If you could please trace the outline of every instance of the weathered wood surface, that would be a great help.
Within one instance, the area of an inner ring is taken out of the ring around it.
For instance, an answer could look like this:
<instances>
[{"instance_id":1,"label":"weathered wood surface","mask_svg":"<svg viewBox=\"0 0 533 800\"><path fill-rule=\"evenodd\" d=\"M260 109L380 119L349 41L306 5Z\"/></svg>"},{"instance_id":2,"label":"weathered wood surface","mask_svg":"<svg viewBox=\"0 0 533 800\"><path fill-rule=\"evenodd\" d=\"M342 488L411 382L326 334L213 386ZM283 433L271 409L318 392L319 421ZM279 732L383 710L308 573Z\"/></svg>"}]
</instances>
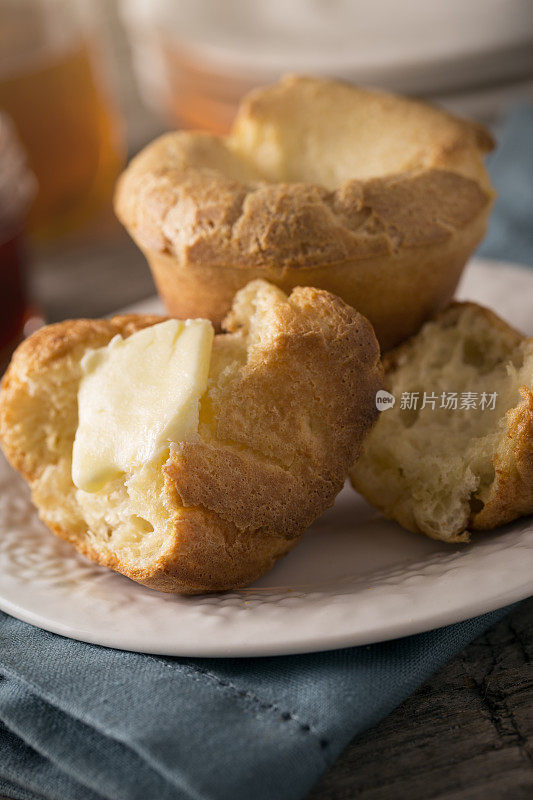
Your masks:
<instances>
[{"instance_id":1,"label":"weathered wood surface","mask_svg":"<svg viewBox=\"0 0 533 800\"><path fill-rule=\"evenodd\" d=\"M431 800L532 800L533 789L533 600L528 600L511 615L470 645L456 658L443 668L378 726L352 742L310 795L308 800Z\"/></svg>"},{"instance_id":2,"label":"weathered wood surface","mask_svg":"<svg viewBox=\"0 0 533 800\"><path fill-rule=\"evenodd\" d=\"M469 646L383 722L351 744L311 793L308 800L431 800L525 800L533 797L533 600L525 603L507 619ZM153 286L143 256L116 227L106 235L95 235L88 241L74 243L59 253L42 254L35 258L31 281L35 295L50 322L68 317L104 315L153 293Z\"/></svg>"}]
</instances>

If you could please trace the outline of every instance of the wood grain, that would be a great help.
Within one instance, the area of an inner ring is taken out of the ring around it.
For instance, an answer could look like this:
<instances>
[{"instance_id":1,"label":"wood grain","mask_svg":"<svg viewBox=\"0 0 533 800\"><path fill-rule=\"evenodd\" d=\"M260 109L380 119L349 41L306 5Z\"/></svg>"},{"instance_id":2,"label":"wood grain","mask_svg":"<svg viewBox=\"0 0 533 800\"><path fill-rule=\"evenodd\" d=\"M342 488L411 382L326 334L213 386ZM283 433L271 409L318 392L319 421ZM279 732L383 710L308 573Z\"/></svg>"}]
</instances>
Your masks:
<instances>
[{"instance_id":1,"label":"wood grain","mask_svg":"<svg viewBox=\"0 0 533 800\"><path fill-rule=\"evenodd\" d=\"M309 796L307 800L403 800L431 800L530 800L533 795L533 601L529 600L511 615L471 644L456 658L442 669L394 712L373 729L353 741Z\"/></svg>"}]
</instances>

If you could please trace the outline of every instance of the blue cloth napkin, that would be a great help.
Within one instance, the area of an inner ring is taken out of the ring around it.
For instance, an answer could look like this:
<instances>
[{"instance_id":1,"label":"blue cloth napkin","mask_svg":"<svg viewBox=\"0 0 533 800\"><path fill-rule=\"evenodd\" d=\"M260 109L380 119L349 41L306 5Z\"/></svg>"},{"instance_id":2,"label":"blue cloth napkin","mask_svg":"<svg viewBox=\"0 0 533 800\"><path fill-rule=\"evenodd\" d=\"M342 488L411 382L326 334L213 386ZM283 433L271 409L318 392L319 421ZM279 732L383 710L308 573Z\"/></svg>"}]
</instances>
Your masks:
<instances>
[{"instance_id":1,"label":"blue cloth napkin","mask_svg":"<svg viewBox=\"0 0 533 800\"><path fill-rule=\"evenodd\" d=\"M50 798L54 800L194 800L296 800L304 795L352 737L385 716L436 669L509 611L505 609L450 627L378 645L299 656L256 659L200 659L166 658L112 650L67 639L38 629L2 614L0 621L0 792L16 798Z\"/></svg>"},{"instance_id":2,"label":"blue cloth napkin","mask_svg":"<svg viewBox=\"0 0 533 800\"><path fill-rule=\"evenodd\" d=\"M498 195L491 219L488 233L478 251L479 255L491 258L533 266L533 106L519 106L507 118L498 137L498 147L488 159L489 170Z\"/></svg>"},{"instance_id":3,"label":"blue cloth napkin","mask_svg":"<svg viewBox=\"0 0 533 800\"><path fill-rule=\"evenodd\" d=\"M388 643L300 656L230 660L167 658L117 651L73 641L40 630L0 613L0 793L22 800L254 800L296 800L303 797L351 738L384 717L440 666L509 611L501 610L452 626ZM490 166L499 194L489 236L480 252L484 255L533 264L533 109L524 108L511 115L502 133L500 148Z\"/></svg>"}]
</instances>

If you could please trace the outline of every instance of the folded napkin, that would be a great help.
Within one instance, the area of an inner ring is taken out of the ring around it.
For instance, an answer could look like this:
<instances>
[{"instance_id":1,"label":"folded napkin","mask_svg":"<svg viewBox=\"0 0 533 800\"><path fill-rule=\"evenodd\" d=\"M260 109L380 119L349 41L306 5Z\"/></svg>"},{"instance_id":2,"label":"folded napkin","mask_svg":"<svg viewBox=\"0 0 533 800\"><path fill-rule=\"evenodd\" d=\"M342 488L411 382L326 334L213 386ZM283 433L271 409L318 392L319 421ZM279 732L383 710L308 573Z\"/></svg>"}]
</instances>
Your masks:
<instances>
[{"instance_id":1,"label":"folded napkin","mask_svg":"<svg viewBox=\"0 0 533 800\"><path fill-rule=\"evenodd\" d=\"M309 655L256 659L206 659L166 658L112 650L70 640L38 629L0 613L0 793L21 800L214 800L295 800L302 798L350 739L384 717L434 671L510 610L503 609L481 617L434 631L386 643ZM491 168L499 194L489 236L481 251L484 255L533 264L533 229L530 221L533 208L533 109L520 109L510 117Z\"/></svg>"},{"instance_id":2,"label":"folded napkin","mask_svg":"<svg viewBox=\"0 0 533 800\"><path fill-rule=\"evenodd\" d=\"M74 641L40 630L5 615L0 617L0 755L0 792L15 798L50 798L54 800L168 800L295 800L302 797L350 739L382 718L444 662L507 613L506 609L456 625L388 643L310 655L254 659L202 659L166 658L112 650Z\"/></svg>"}]
</instances>

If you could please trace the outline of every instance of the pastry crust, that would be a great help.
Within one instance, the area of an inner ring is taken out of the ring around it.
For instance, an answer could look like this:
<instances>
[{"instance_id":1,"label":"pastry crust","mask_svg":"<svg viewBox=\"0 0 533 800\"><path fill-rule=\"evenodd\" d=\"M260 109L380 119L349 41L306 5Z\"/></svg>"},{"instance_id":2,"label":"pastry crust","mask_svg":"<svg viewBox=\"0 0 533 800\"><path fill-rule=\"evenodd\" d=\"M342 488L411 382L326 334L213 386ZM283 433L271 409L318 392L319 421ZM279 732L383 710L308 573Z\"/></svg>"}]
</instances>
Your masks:
<instances>
[{"instance_id":1,"label":"pastry crust","mask_svg":"<svg viewBox=\"0 0 533 800\"><path fill-rule=\"evenodd\" d=\"M409 478L409 451L402 448L416 424L422 424L425 444L421 459L433 453L440 462L434 463L433 470L445 476L449 466L444 453L434 452L441 442L438 428L429 428L430 416L423 421L410 419L403 429L398 416L381 420L365 442L365 453L349 472L353 486L388 517L396 520L405 528L450 542L469 541L469 530L488 530L505 524L521 516L533 513L533 341L513 328L491 310L473 303L454 302L441 312L414 337L383 356L385 386L396 395L404 388L399 376L417 363L415 388L434 390L428 368L442 370L442 364L452 362L457 379L461 368L470 367L481 376L485 375L485 388L496 390L502 404L484 426L474 429L474 411L465 411L462 431L456 440L450 416L441 423L442 431L454 444L450 452L471 461L467 469L477 480L469 486L466 480L455 482L454 495L459 496L465 492L462 519L452 527L446 519L446 503L439 499L434 485L414 487ZM419 510L424 503L438 507L439 514L433 514L433 525L424 520ZM442 336L448 331L459 331L453 355L446 347ZM464 388L472 388L472 369L463 380L469 381ZM384 428L389 422L397 432L391 437ZM454 360L459 350L462 354L459 369Z\"/></svg>"},{"instance_id":2,"label":"pastry crust","mask_svg":"<svg viewBox=\"0 0 533 800\"><path fill-rule=\"evenodd\" d=\"M129 534L125 546L121 541L124 520L136 515L134 478L118 481L102 493L90 495L75 488L71 478L72 445L77 425L77 390L81 374L80 361L87 349L105 346L117 333L126 336L163 318L132 315L103 320L73 320L42 328L19 347L4 378L0 398L0 437L7 458L31 485L33 498L46 525L90 558L153 588L171 592L192 593L238 588L259 577L296 544L306 527L331 504L376 417L375 394L383 382L378 344L367 320L338 298L313 288L298 288L287 298L279 289L257 280L240 292L224 325L226 332L215 337L207 391L201 401L198 439L171 444L169 456L138 492L144 520L162 519L151 532Z\"/></svg>"},{"instance_id":3,"label":"pastry crust","mask_svg":"<svg viewBox=\"0 0 533 800\"><path fill-rule=\"evenodd\" d=\"M451 299L466 260L483 235L494 194L483 164L483 155L493 147L486 129L416 101L327 80L289 77L274 86L252 92L242 103L230 137L222 138L199 132L177 132L162 136L135 157L119 181L115 199L116 212L149 261L158 288L171 313L178 316L205 316L219 326L235 292L252 278L263 277L287 291L298 285L311 285L333 291L368 317L384 350L417 331L422 322Z\"/></svg>"}]
</instances>

